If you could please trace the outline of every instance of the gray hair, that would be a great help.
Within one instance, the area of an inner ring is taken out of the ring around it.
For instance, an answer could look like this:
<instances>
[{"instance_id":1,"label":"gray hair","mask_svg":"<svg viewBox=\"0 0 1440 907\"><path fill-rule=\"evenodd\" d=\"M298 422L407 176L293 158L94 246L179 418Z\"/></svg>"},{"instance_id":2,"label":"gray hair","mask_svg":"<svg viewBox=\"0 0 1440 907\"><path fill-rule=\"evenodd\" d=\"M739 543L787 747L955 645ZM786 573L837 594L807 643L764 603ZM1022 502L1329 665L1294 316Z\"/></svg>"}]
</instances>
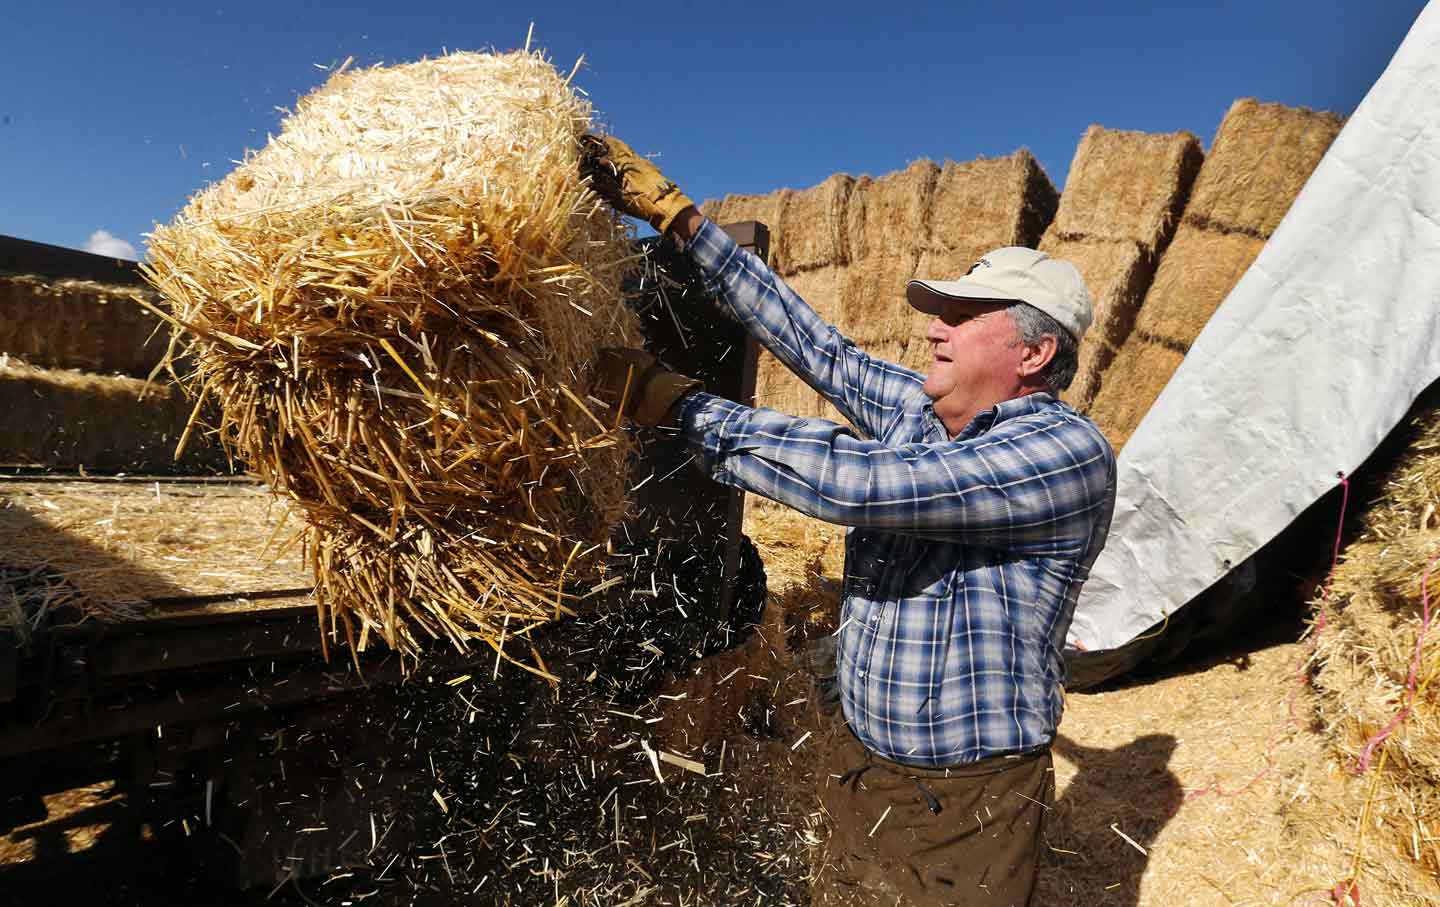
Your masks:
<instances>
[{"instance_id":1,"label":"gray hair","mask_svg":"<svg viewBox=\"0 0 1440 907\"><path fill-rule=\"evenodd\" d=\"M1072 383L1078 368L1078 341L1053 318L1044 312L1024 302L1017 302L1006 310L1015 326L1020 342L1027 344L1037 344L1046 334L1056 337L1056 347L1054 355L1040 375L1050 392L1057 397Z\"/></svg>"}]
</instances>

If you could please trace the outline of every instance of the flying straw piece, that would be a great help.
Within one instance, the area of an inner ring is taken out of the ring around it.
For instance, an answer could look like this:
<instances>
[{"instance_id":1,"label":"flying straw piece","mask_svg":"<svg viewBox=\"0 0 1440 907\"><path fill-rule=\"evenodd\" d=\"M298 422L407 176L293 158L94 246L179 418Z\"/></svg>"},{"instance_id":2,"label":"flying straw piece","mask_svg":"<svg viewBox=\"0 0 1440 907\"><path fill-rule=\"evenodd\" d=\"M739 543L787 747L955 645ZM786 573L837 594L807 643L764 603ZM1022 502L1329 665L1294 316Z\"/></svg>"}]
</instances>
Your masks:
<instances>
[{"instance_id":1,"label":"flying straw piece","mask_svg":"<svg viewBox=\"0 0 1440 907\"><path fill-rule=\"evenodd\" d=\"M638 320L621 302L621 282L633 260L631 235L580 176L579 136L590 128L591 108L540 53L527 50L503 54L459 53L407 65L336 73L286 119L281 134L153 233L146 276L164 296L178 339L172 354L194 364L186 383L196 397L217 401L222 417L210 431L304 516L321 626L334 638L378 638L412 657L434 640L465 649L478 640L502 653L503 623L528 628L570 613L566 583L591 588L611 529L625 512L630 444L586 403L598 348L638 345Z\"/></svg>"}]
</instances>

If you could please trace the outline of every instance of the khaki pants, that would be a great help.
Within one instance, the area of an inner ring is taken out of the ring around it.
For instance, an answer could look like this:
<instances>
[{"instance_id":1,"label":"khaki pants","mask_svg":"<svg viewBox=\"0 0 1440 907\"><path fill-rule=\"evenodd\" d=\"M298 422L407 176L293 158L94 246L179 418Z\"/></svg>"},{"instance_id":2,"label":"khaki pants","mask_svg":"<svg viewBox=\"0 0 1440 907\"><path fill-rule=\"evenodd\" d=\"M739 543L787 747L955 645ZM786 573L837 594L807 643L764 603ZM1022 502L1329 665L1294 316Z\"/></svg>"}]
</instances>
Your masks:
<instances>
[{"instance_id":1,"label":"khaki pants","mask_svg":"<svg viewBox=\"0 0 1440 907\"><path fill-rule=\"evenodd\" d=\"M821 801L833 827L813 892L816 907L848 905L984 905L988 907L1028 907L1034 892L1044 815L1054 800L1052 759L1048 749L1014 757L996 757L950 769L917 768L890 762L866 751L846 725L839 726L829 761L818 781Z\"/></svg>"}]
</instances>

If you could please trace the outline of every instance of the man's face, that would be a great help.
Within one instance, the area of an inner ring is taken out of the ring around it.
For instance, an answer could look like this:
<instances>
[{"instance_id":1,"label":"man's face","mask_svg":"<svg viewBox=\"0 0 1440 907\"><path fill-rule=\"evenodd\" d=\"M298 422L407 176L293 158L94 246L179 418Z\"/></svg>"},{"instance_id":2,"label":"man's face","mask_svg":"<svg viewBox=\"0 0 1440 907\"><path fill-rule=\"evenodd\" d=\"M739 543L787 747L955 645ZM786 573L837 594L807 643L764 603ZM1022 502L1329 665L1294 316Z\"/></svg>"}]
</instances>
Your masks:
<instances>
[{"instance_id":1,"label":"man's face","mask_svg":"<svg viewBox=\"0 0 1440 907\"><path fill-rule=\"evenodd\" d=\"M936 413L954 434L975 415L1002 401L1016 396L1020 389L1020 370L1025 348L1019 341L1015 324L1005 310L1009 305L952 300L944 303L940 313L932 318L926 332L932 354L922 391L935 402Z\"/></svg>"}]
</instances>

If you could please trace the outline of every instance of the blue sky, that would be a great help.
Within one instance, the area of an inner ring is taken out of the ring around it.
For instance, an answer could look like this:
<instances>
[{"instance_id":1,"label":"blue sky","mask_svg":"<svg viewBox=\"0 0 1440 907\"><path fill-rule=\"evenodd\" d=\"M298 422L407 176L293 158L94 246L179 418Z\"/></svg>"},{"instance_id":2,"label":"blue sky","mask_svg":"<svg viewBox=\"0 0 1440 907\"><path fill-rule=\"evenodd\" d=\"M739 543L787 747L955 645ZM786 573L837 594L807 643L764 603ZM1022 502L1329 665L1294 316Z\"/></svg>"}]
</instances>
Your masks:
<instances>
[{"instance_id":1,"label":"blue sky","mask_svg":"<svg viewBox=\"0 0 1440 907\"><path fill-rule=\"evenodd\" d=\"M1029 2L931 4L694 2L549 4L298 2L94 4L5 0L0 29L0 234L82 248L99 230L144 252L142 234L170 218L192 193L229 172L246 149L262 146L286 106L324 81L324 68L351 56L363 64L406 61L452 49L514 48L534 21L536 41L566 70L583 52L588 63L578 79L612 130L657 160L694 199L812 185L834 172L881 174L920 158L964 160L1029 147L1057 184L1063 182L1077 141L1088 124L1154 131L1189 129L1208 144L1230 102L1244 95L1349 114L1378 76L1424 4L1421 0L1256 0L1205 4Z\"/></svg>"}]
</instances>

